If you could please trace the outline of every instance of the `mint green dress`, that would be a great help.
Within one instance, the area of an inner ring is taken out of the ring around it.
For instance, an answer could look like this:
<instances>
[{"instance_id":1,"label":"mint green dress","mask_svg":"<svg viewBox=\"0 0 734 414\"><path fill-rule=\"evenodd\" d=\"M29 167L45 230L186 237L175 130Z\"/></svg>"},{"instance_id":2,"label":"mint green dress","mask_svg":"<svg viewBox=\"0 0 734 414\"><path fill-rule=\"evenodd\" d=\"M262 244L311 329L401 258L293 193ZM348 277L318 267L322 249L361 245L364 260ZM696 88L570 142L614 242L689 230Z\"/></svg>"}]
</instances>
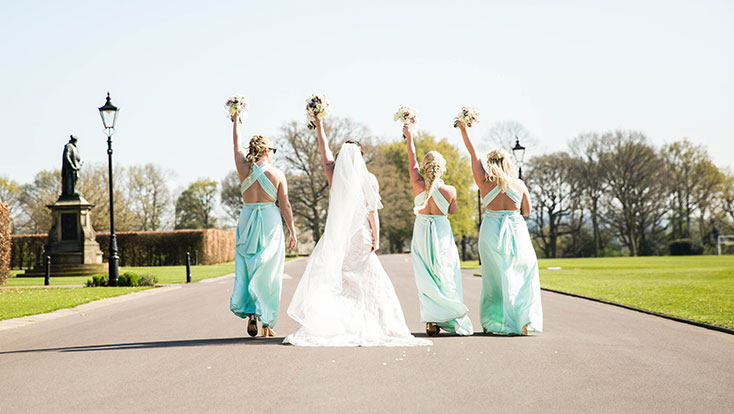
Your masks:
<instances>
[{"instance_id":1,"label":"mint green dress","mask_svg":"<svg viewBox=\"0 0 734 414\"><path fill-rule=\"evenodd\" d=\"M537 259L525 221L519 210L490 210L486 207L500 192L499 184L483 198L485 213L480 229L479 242L479 249L482 265L482 289L480 297L480 315L482 327L485 332L509 334L521 334L524 326L528 324L528 331L542 332L543 320ZM521 205L523 198L521 193L509 186L505 194L517 204Z\"/></svg>"},{"instance_id":2,"label":"mint green dress","mask_svg":"<svg viewBox=\"0 0 734 414\"><path fill-rule=\"evenodd\" d=\"M273 328L276 323L279 309L285 253L284 239L280 212L274 202L245 203L241 211L236 231L235 278L233 291L230 301L230 310L242 319L254 313L263 324ZM266 169L266 163L261 166L254 165L251 174L241 183L241 193L244 193L256 180L271 198L277 199L277 190L264 173Z\"/></svg>"},{"instance_id":3,"label":"mint green dress","mask_svg":"<svg viewBox=\"0 0 734 414\"><path fill-rule=\"evenodd\" d=\"M442 182L433 189L432 198L443 214L439 215L416 214L411 247L411 258L419 297L421 318L421 322L435 322L443 330L461 335L473 335L473 327L468 315L468 310L463 301L463 295L460 262L458 253L450 223L447 217L449 207L449 203L438 190ZM415 206L421 206L426 196L425 191L415 197Z\"/></svg>"}]
</instances>

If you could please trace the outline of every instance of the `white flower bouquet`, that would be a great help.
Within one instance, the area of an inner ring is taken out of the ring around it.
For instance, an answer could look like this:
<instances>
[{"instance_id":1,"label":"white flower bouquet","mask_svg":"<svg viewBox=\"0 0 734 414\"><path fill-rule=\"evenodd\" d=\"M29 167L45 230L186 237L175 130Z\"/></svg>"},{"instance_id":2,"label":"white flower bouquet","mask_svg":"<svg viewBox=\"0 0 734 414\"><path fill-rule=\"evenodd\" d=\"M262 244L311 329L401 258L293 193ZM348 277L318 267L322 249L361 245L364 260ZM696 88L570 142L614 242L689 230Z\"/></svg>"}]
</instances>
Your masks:
<instances>
[{"instance_id":1,"label":"white flower bouquet","mask_svg":"<svg viewBox=\"0 0 734 414\"><path fill-rule=\"evenodd\" d=\"M314 94L306 100L306 116L309 121L308 129L316 129L314 122L317 119L322 120L330 113L331 109L330 104L325 95L321 94L320 95Z\"/></svg>"},{"instance_id":2,"label":"white flower bouquet","mask_svg":"<svg viewBox=\"0 0 734 414\"><path fill-rule=\"evenodd\" d=\"M457 117L455 118L454 127L457 127L457 122L460 121L464 123L467 127L471 127L477 123L479 123L479 111L475 108L471 106L464 106L461 110Z\"/></svg>"},{"instance_id":3,"label":"white flower bouquet","mask_svg":"<svg viewBox=\"0 0 734 414\"><path fill-rule=\"evenodd\" d=\"M418 111L408 106L401 106L398 110L394 115L394 121L401 121L404 125L413 126L418 123Z\"/></svg>"},{"instance_id":4,"label":"white flower bouquet","mask_svg":"<svg viewBox=\"0 0 734 414\"><path fill-rule=\"evenodd\" d=\"M228 110L230 118L236 114L240 114L239 122L242 123L242 118L246 116L245 110L246 110L248 104L248 100L246 96L242 95L235 95L227 99L225 106Z\"/></svg>"}]
</instances>

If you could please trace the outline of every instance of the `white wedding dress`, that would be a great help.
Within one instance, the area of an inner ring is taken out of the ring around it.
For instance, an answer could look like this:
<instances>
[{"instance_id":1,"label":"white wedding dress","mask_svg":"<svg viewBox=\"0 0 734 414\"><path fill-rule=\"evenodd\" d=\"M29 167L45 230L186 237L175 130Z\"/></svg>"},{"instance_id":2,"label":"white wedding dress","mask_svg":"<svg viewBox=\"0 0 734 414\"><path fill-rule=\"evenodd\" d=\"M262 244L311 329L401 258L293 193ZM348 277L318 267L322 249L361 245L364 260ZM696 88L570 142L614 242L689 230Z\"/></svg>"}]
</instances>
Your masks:
<instances>
[{"instance_id":1,"label":"white wedding dress","mask_svg":"<svg viewBox=\"0 0 734 414\"><path fill-rule=\"evenodd\" d=\"M296 332L286 337L283 342L299 346L418 346L431 345L431 341L414 337L407 327L401 307L391 282L375 253L371 252L372 242L371 230L367 217L368 212L381 208L376 179L368 172L358 147L353 144L344 144L337 158L331 187L329 208L324 234L315 247L288 309L288 315L301 324Z\"/></svg>"}]
</instances>

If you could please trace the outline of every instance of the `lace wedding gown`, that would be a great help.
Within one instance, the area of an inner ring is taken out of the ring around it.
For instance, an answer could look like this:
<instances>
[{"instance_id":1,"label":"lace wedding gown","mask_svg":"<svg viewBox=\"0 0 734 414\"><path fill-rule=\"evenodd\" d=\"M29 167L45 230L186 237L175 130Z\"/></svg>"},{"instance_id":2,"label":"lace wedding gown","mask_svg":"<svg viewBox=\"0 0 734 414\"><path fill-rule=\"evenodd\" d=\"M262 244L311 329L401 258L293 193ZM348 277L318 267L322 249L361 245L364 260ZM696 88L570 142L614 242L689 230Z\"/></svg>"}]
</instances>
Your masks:
<instances>
[{"instance_id":1,"label":"lace wedding gown","mask_svg":"<svg viewBox=\"0 0 734 414\"><path fill-rule=\"evenodd\" d=\"M413 337L407 327L399 301L389 278L375 254L371 252L372 242L371 230L367 217L368 212L381 208L376 179L368 172L358 147L353 144L344 144L337 158L330 195L330 203L324 234L314 249L288 309L288 315L301 324L296 332L286 337L283 342L299 346L416 346L431 345L430 341Z\"/></svg>"}]
</instances>

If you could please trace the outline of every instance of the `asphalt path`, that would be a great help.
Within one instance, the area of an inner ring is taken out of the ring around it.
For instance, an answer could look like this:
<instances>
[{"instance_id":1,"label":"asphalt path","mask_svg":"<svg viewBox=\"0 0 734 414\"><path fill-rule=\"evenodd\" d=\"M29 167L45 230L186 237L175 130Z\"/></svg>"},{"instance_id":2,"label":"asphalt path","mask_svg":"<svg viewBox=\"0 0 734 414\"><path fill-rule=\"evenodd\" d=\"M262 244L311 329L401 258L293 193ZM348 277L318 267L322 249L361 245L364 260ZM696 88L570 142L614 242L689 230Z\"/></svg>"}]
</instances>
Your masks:
<instances>
[{"instance_id":1,"label":"asphalt path","mask_svg":"<svg viewBox=\"0 0 734 414\"><path fill-rule=\"evenodd\" d=\"M296 324L284 313L306 263L302 258L287 264L277 338L249 338L244 323L227 309L234 278L226 277L105 304L105 300L55 318L0 331L0 413L59 412L432 412L731 412L734 405L734 336L591 301L542 292L546 332L525 337L508 337L477 334L471 337L439 336L431 347L401 348L300 348L282 344L282 337L296 329ZM380 256L395 286L409 326L417 336L425 336L408 255ZM476 332L480 330L478 308L481 279L466 271L463 278L465 297Z\"/></svg>"}]
</instances>

